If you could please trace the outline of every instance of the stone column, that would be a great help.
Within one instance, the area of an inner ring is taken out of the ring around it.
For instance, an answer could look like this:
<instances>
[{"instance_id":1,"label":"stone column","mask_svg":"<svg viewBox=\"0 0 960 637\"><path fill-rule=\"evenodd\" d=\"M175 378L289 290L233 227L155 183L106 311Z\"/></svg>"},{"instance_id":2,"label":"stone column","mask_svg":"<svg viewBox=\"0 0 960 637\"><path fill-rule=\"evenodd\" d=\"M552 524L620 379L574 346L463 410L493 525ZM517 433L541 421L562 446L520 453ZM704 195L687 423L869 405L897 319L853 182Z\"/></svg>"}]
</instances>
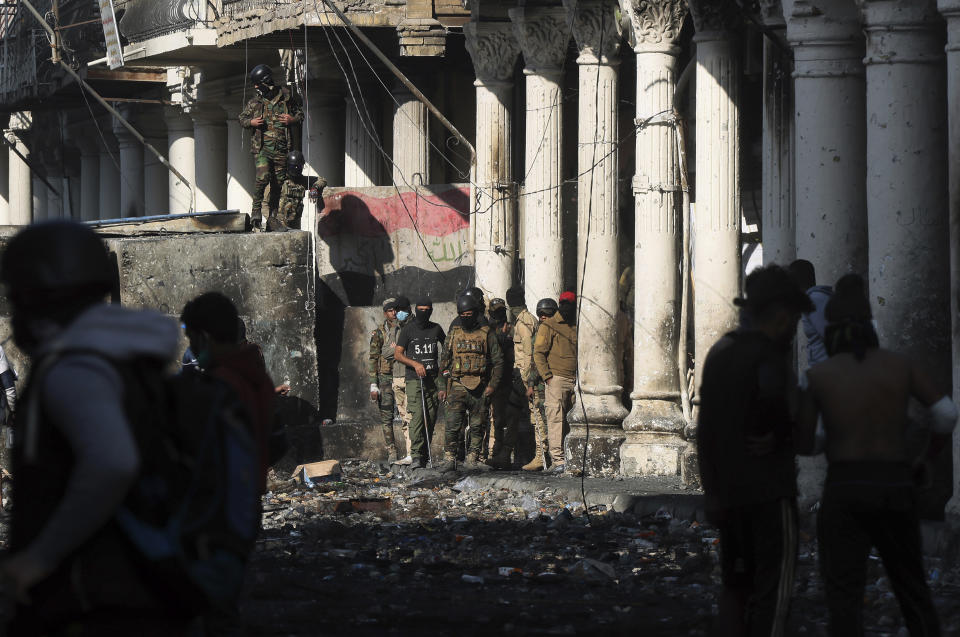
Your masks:
<instances>
[{"instance_id":1,"label":"stone column","mask_svg":"<svg viewBox=\"0 0 960 637\"><path fill-rule=\"evenodd\" d=\"M227 146L225 114L221 108L205 104L201 106L193 106L189 111L194 124L195 156L195 210L200 211L212 211L226 209L227 199Z\"/></svg>"},{"instance_id":2,"label":"stone column","mask_svg":"<svg viewBox=\"0 0 960 637\"><path fill-rule=\"evenodd\" d=\"M121 169L120 192L120 217L138 217L144 215L144 149L141 142L115 119L113 129L119 149L119 158ZM132 115L132 110L124 109L120 112L128 121Z\"/></svg>"},{"instance_id":3,"label":"stone column","mask_svg":"<svg viewBox=\"0 0 960 637\"><path fill-rule=\"evenodd\" d=\"M121 174L119 168L120 157L117 140L110 131L109 126L101 123L101 128L105 144L100 146L99 169L99 183L98 187L99 199L99 219L113 219L120 218L120 202Z\"/></svg>"},{"instance_id":4,"label":"stone column","mask_svg":"<svg viewBox=\"0 0 960 637\"><path fill-rule=\"evenodd\" d=\"M578 348L577 379L582 399L568 414L571 430L565 441L566 466L580 468L590 475L618 475L620 471L620 447L624 439L622 423L627 411L622 404L617 342L618 280L619 207L618 202L618 73L621 38L618 6L614 0L569 0L565 3L578 49L578 211L577 290L579 295Z\"/></svg>"},{"instance_id":5,"label":"stone column","mask_svg":"<svg viewBox=\"0 0 960 637\"><path fill-rule=\"evenodd\" d=\"M517 248L516 185L513 179L513 135L511 107L513 102L513 74L519 49L510 22L471 22L464 25L467 49L472 58L476 77L476 164L475 185L471 188L476 284L488 298L503 297L513 283Z\"/></svg>"},{"instance_id":6,"label":"stone column","mask_svg":"<svg viewBox=\"0 0 960 637\"><path fill-rule=\"evenodd\" d=\"M856 8L848 2L818 3L816 8L797 0L786 0L784 4L787 32L794 53L796 147L795 154L796 256L811 261L816 269L818 281L830 285L847 272L865 272L867 267L866 201L865 180L866 150L866 123L863 54L864 41Z\"/></svg>"},{"instance_id":7,"label":"stone column","mask_svg":"<svg viewBox=\"0 0 960 637\"><path fill-rule=\"evenodd\" d=\"M562 125L563 115L561 86L564 61L570 33L565 9L558 7L540 8L519 7L508 10L524 58L526 82L526 134L523 194L524 198L524 274L527 304L533 312L538 299L548 297L557 298L562 288L562 210L561 206L562 166Z\"/></svg>"},{"instance_id":8,"label":"stone column","mask_svg":"<svg viewBox=\"0 0 960 637\"><path fill-rule=\"evenodd\" d=\"M785 266L796 258L796 228L794 201L794 126L792 62L792 52L783 50L771 37L763 37L763 92L764 96L762 146L762 243L764 264L776 263ZM779 1L768 2L763 3L761 16L765 26L782 36L786 26Z\"/></svg>"},{"instance_id":9,"label":"stone column","mask_svg":"<svg viewBox=\"0 0 960 637\"><path fill-rule=\"evenodd\" d=\"M6 138L12 146L8 152L8 169L9 215L7 219L0 219L0 225L26 225L31 222L32 204L31 170L19 155L29 158L30 152L26 144L26 139L32 124L32 114L28 111L11 113L9 127L5 132ZM14 147L19 154L14 151Z\"/></svg>"},{"instance_id":10,"label":"stone column","mask_svg":"<svg viewBox=\"0 0 960 637\"><path fill-rule=\"evenodd\" d=\"M45 195L46 201L45 216L40 217L35 206L34 213L34 221L45 219L62 219L64 215L64 173L62 165L62 156L58 149L51 148L47 157L46 167L46 180L54 189L49 188L45 185L37 183L38 179L32 179L34 204ZM39 194L37 190L38 186L42 189Z\"/></svg>"},{"instance_id":11,"label":"stone column","mask_svg":"<svg viewBox=\"0 0 960 637\"><path fill-rule=\"evenodd\" d=\"M82 139L80 155L81 166L80 189L80 220L85 221L99 219L99 183L100 161L99 139L87 134Z\"/></svg>"},{"instance_id":12,"label":"stone column","mask_svg":"<svg viewBox=\"0 0 960 637\"><path fill-rule=\"evenodd\" d=\"M697 389L694 402L699 404L699 390L704 360L710 347L726 332L737 325L738 311L731 301L740 294L740 149L739 110L740 42L733 30L738 23L739 11L735 0L695 0L689 4L696 29L696 168L694 266L695 385Z\"/></svg>"},{"instance_id":13,"label":"stone column","mask_svg":"<svg viewBox=\"0 0 960 637\"><path fill-rule=\"evenodd\" d=\"M323 93L312 87L316 84L323 85L321 81L311 78L308 89L309 101L305 106L306 118L303 129L303 146L306 163L304 174L324 177L330 186L339 186L344 184L344 149L345 137L343 124L344 120L343 96L339 94Z\"/></svg>"},{"instance_id":14,"label":"stone column","mask_svg":"<svg viewBox=\"0 0 960 637\"><path fill-rule=\"evenodd\" d=\"M168 160L190 184L185 184L172 172L168 172L168 191L169 203L168 210L169 214L186 213L194 208L192 198L191 187L195 179L194 130L193 122L177 107L169 107L165 113L168 137Z\"/></svg>"},{"instance_id":15,"label":"stone column","mask_svg":"<svg viewBox=\"0 0 960 637\"><path fill-rule=\"evenodd\" d=\"M393 179L398 186L416 186L430 184L429 165L429 124L427 107L417 99L404 87L400 86L392 92L396 101L393 118Z\"/></svg>"},{"instance_id":16,"label":"stone column","mask_svg":"<svg viewBox=\"0 0 960 637\"><path fill-rule=\"evenodd\" d=\"M376 119L366 112L362 114L358 111L358 107L352 97L345 97L346 107L344 186L349 187L367 187L376 185L379 173L378 169L383 160L380 152L377 147L380 133L376 124Z\"/></svg>"},{"instance_id":17,"label":"stone column","mask_svg":"<svg viewBox=\"0 0 960 637\"><path fill-rule=\"evenodd\" d=\"M4 143L4 147L0 151L0 181L0 220L4 220L9 219L10 210L9 209L9 152Z\"/></svg>"},{"instance_id":18,"label":"stone column","mask_svg":"<svg viewBox=\"0 0 960 637\"><path fill-rule=\"evenodd\" d=\"M628 438L620 450L624 475L679 475L681 466L681 455L686 446L683 436L685 422L679 403L678 347L680 299L679 257L682 205L677 163L677 137L672 115L676 85L677 57L680 52L677 40L687 9L684 0L659 0L652 2L623 1L622 6L633 24L636 58L636 120L649 123L638 130L636 141L636 173L633 179L635 206L634 270L643 282L635 297L634 320L634 386L631 393L632 411L623 424Z\"/></svg>"},{"instance_id":19,"label":"stone column","mask_svg":"<svg viewBox=\"0 0 960 637\"><path fill-rule=\"evenodd\" d=\"M226 190L226 209L235 209L243 213L251 213L255 178L255 170L254 157L250 151L250 131L241 127L238 117L242 109L238 106L228 106L224 108L226 115L226 143L227 147L226 158L227 165L226 170L227 177Z\"/></svg>"},{"instance_id":20,"label":"stone column","mask_svg":"<svg viewBox=\"0 0 960 637\"><path fill-rule=\"evenodd\" d=\"M169 207L169 170L153 153L145 150L143 155L144 191L144 216L167 214ZM161 153L168 149L166 137L157 137L151 136L146 138L149 143Z\"/></svg>"}]
</instances>

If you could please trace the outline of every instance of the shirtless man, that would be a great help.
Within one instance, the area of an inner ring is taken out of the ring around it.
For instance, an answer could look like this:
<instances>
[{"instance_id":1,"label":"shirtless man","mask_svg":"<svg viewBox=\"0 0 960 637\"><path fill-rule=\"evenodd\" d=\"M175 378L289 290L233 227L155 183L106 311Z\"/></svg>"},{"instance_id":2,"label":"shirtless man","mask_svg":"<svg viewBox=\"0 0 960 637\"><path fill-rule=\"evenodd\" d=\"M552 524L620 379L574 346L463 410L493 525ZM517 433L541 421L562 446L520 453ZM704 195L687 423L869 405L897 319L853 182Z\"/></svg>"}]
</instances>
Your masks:
<instances>
[{"instance_id":1,"label":"shirtless man","mask_svg":"<svg viewBox=\"0 0 960 637\"><path fill-rule=\"evenodd\" d=\"M807 371L808 388L802 399L797 438L800 450L827 453L828 469L818 521L820 560L830 615L831 636L863 636L862 609L868 553L873 545L879 551L911 636L939 635L939 623L924 576L914 483L929 461L948 445L958 416L956 407L919 364L905 356L879 347L862 278L854 274L841 278L826 309L825 345L830 358ZM912 464L906 452L907 405L911 396L931 409L932 433L926 455Z\"/></svg>"}]
</instances>

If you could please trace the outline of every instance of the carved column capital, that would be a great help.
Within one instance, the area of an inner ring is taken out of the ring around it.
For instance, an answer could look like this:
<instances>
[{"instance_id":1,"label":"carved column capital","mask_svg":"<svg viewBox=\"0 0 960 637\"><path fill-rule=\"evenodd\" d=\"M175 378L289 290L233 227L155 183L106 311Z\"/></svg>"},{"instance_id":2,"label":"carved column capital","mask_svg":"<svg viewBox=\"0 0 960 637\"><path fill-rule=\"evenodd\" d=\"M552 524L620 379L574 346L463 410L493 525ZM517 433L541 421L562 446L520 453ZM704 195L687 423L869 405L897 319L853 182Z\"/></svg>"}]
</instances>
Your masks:
<instances>
[{"instance_id":1,"label":"carved column capital","mask_svg":"<svg viewBox=\"0 0 960 637\"><path fill-rule=\"evenodd\" d=\"M639 52L653 48L671 48L675 47L684 19L688 11L688 4L686 0L621 0L622 11L629 17L633 29L635 41L635 50Z\"/></svg>"},{"instance_id":2,"label":"carved column capital","mask_svg":"<svg viewBox=\"0 0 960 637\"><path fill-rule=\"evenodd\" d=\"M863 21L863 30L866 35L866 56L863 64L938 64L944 60L943 46L938 37L934 37L943 24L934 0L922 0L912 3L905 3L892 0L855 0L861 12Z\"/></svg>"},{"instance_id":3,"label":"carved column capital","mask_svg":"<svg viewBox=\"0 0 960 637\"><path fill-rule=\"evenodd\" d=\"M564 0L564 4L572 19L572 30L580 52L579 64L616 64L622 38L621 26L618 17L618 5L612 0L591 0L583 2L576 0Z\"/></svg>"},{"instance_id":4,"label":"carved column capital","mask_svg":"<svg viewBox=\"0 0 960 637\"><path fill-rule=\"evenodd\" d=\"M509 22L472 22L464 25L465 44L473 63L478 84L487 84L493 82L508 82L512 80L515 62L520 49L513 32L513 25Z\"/></svg>"},{"instance_id":5,"label":"carved column capital","mask_svg":"<svg viewBox=\"0 0 960 637\"><path fill-rule=\"evenodd\" d=\"M571 29L566 10L561 7L538 8L519 7L508 10L512 22L515 36L523 53L525 64L525 71L531 73L557 73L562 69Z\"/></svg>"},{"instance_id":6,"label":"carved column capital","mask_svg":"<svg viewBox=\"0 0 960 637\"><path fill-rule=\"evenodd\" d=\"M696 33L711 32L723 32L735 30L741 21L741 10L739 4L734 0L690 0L690 12L694 22Z\"/></svg>"}]
</instances>

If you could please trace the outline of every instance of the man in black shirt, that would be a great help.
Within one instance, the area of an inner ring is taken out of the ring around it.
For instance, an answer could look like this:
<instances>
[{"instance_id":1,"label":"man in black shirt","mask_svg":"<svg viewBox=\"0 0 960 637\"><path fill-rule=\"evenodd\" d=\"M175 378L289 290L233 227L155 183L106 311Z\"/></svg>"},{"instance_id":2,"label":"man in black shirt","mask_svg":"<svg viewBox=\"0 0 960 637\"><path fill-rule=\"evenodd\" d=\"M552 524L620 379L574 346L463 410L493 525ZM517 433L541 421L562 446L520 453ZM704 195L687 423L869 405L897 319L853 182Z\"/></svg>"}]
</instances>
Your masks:
<instances>
[{"instance_id":1,"label":"man in black shirt","mask_svg":"<svg viewBox=\"0 0 960 637\"><path fill-rule=\"evenodd\" d=\"M446 337L441 327L429 320L432 313L432 301L428 296L417 300L415 318L402 328L397 337L394 360L406 366L405 378L408 408L411 416L409 427L411 446L410 452L414 466L425 467L428 459L428 446L431 441L436 418L438 401L436 381L440 348Z\"/></svg>"},{"instance_id":2,"label":"man in black shirt","mask_svg":"<svg viewBox=\"0 0 960 637\"><path fill-rule=\"evenodd\" d=\"M783 268L773 265L753 271L746 281L747 298L733 300L744 310L740 328L723 336L710 350L704 362L697 440L707 516L719 527L723 592L720 605L721 634L783 635L792 590L797 547L796 474L793 440L794 417L790 405L790 393L797 387L792 368L791 344L801 313L813 310L811 302Z\"/></svg>"}]
</instances>

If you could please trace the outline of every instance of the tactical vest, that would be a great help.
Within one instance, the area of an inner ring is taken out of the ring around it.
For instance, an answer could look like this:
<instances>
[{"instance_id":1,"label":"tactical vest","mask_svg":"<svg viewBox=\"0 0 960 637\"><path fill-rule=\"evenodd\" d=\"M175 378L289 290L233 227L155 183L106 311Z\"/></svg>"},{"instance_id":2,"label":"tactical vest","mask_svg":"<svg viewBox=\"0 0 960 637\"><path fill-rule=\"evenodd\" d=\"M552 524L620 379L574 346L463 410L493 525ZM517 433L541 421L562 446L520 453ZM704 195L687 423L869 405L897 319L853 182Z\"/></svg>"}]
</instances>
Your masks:
<instances>
[{"instance_id":1,"label":"tactical vest","mask_svg":"<svg viewBox=\"0 0 960 637\"><path fill-rule=\"evenodd\" d=\"M452 376L469 389L474 389L480 385L482 377L487 376L489 371L488 359L489 355L488 342L489 326L483 326L469 332L464 331L461 326L455 326L451 343L452 363Z\"/></svg>"},{"instance_id":2,"label":"tactical vest","mask_svg":"<svg viewBox=\"0 0 960 637\"><path fill-rule=\"evenodd\" d=\"M391 330L388 323L384 322L378 329L380 333L382 343L381 346L380 357L378 365L378 374L383 375L392 375L394 362L394 349L393 344L395 340L395 330Z\"/></svg>"},{"instance_id":3,"label":"tactical vest","mask_svg":"<svg viewBox=\"0 0 960 637\"><path fill-rule=\"evenodd\" d=\"M279 204L281 218L288 221L298 220L302 214L303 210L303 200L306 190L304 186L299 184L292 180L288 179L283 185L281 191L281 198Z\"/></svg>"}]
</instances>

